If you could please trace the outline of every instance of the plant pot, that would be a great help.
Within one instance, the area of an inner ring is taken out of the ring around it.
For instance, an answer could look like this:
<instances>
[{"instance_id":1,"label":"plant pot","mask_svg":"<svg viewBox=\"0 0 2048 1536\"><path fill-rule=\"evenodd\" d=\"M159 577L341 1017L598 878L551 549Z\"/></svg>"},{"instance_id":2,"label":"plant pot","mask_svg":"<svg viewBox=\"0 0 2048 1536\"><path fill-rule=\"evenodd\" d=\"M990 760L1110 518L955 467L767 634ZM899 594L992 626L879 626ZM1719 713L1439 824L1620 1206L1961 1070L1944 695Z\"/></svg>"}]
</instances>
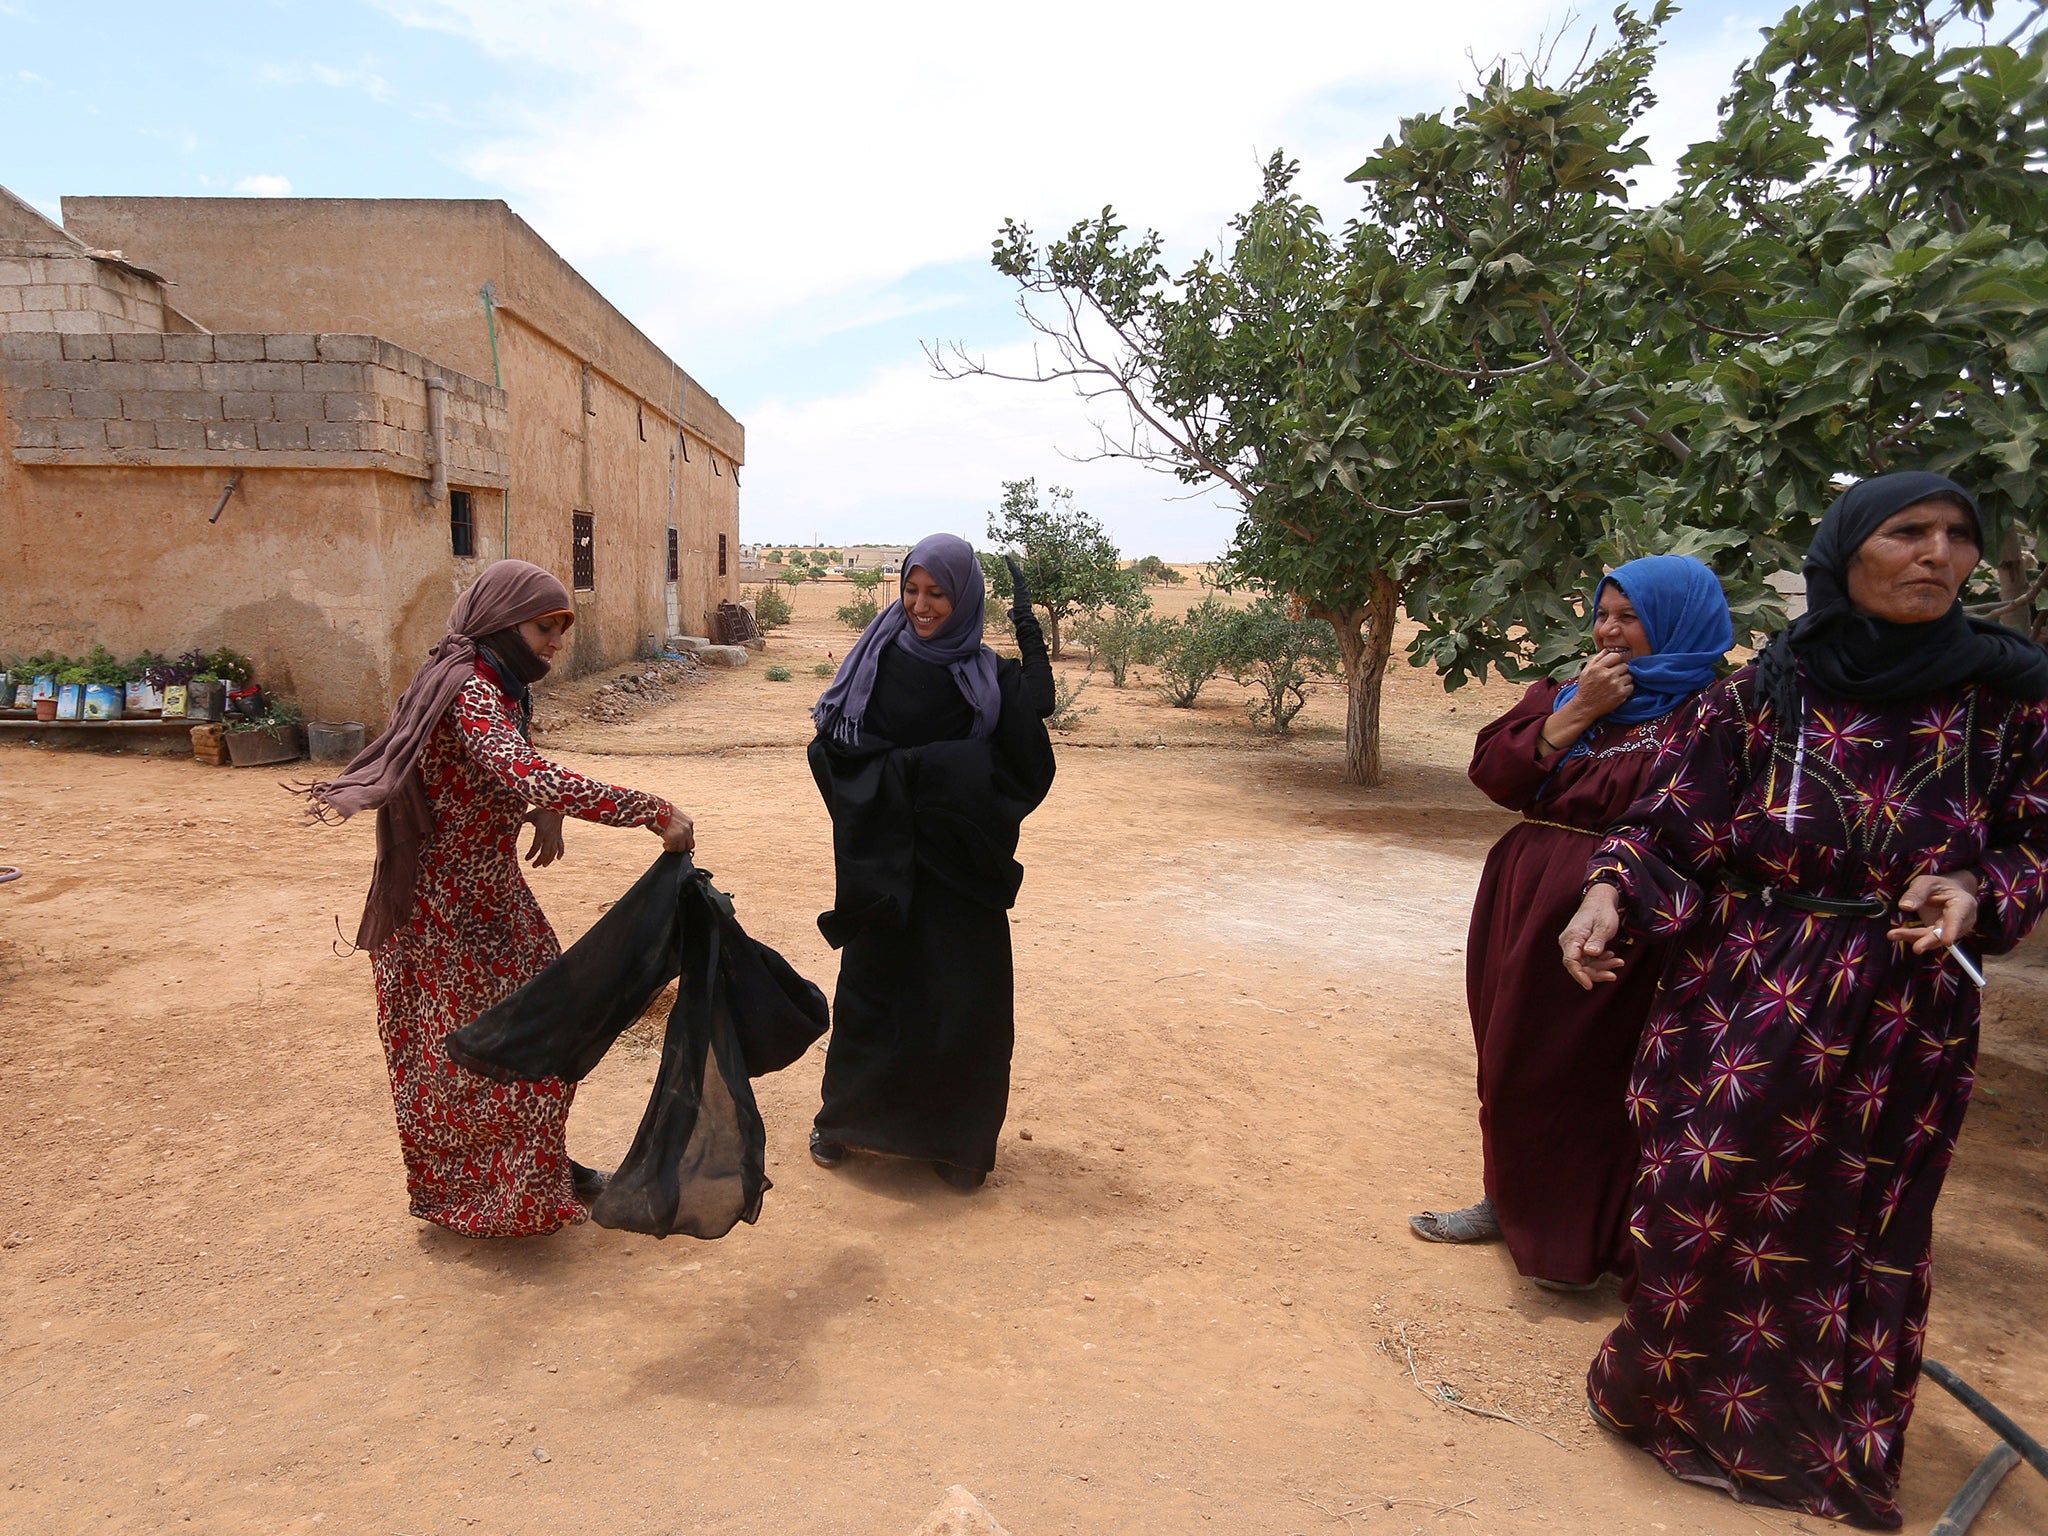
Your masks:
<instances>
[{"instance_id":1,"label":"plant pot","mask_svg":"<svg viewBox=\"0 0 2048 1536\"><path fill-rule=\"evenodd\" d=\"M55 721L57 712L57 699L53 696L45 696L33 700L37 721Z\"/></svg>"},{"instance_id":2,"label":"plant pot","mask_svg":"<svg viewBox=\"0 0 2048 1536\"><path fill-rule=\"evenodd\" d=\"M225 683L216 680L211 682L191 681L186 686L186 718L205 721L220 721L223 716L226 691Z\"/></svg>"},{"instance_id":3,"label":"plant pot","mask_svg":"<svg viewBox=\"0 0 2048 1536\"><path fill-rule=\"evenodd\" d=\"M137 714L161 712L163 704L162 692L145 681L133 681L124 685L124 707L127 712Z\"/></svg>"},{"instance_id":4,"label":"plant pot","mask_svg":"<svg viewBox=\"0 0 2048 1536\"><path fill-rule=\"evenodd\" d=\"M74 683L58 684L56 699L56 718L61 721L77 721L83 717L85 685Z\"/></svg>"},{"instance_id":5,"label":"plant pot","mask_svg":"<svg viewBox=\"0 0 2048 1536\"><path fill-rule=\"evenodd\" d=\"M326 763L346 763L362 750L366 740L366 728L361 722L335 722L314 720L306 723L309 754L312 761Z\"/></svg>"},{"instance_id":6,"label":"plant pot","mask_svg":"<svg viewBox=\"0 0 2048 1536\"><path fill-rule=\"evenodd\" d=\"M93 683L85 686L83 718L92 721L120 720L123 712L123 690L121 685Z\"/></svg>"},{"instance_id":7,"label":"plant pot","mask_svg":"<svg viewBox=\"0 0 2048 1536\"><path fill-rule=\"evenodd\" d=\"M304 755L303 731L298 725L291 725L262 730L234 730L225 733L230 762L235 766L251 766L293 761Z\"/></svg>"}]
</instances>

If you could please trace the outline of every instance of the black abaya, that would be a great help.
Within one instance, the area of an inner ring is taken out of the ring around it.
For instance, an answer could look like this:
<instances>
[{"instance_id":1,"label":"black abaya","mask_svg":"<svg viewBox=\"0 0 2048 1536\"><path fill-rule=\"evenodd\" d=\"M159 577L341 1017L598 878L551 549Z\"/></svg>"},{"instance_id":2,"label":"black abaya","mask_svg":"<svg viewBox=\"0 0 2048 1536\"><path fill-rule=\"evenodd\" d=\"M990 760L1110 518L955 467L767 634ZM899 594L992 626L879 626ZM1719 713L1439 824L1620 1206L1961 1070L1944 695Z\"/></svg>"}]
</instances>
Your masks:
<instances>
[{"instance_id":1,"label":"black abaya","mask_svg":"<svg viewBox=\"0 0 2048 1536\"><path fill-rule=\"evenodd\" d=\"M998 672L1001 713L991 738L971 740L973 713L948 669L893 647L883 654L858 739L849 746L820 735L810 746L811 767L834 823L836 906L818 920L827 940L843 950L817 1130L829 1142L986 1172L992 1168L1007 1101L1014 1028L1014 990L1008 915L1024 874L1014 857L1021 822L1048 793L1056 770L1049 738L1020 663L1004 660ZM1041 651L1025 665L1049 673Z\"/></svg>"}]
</instances>

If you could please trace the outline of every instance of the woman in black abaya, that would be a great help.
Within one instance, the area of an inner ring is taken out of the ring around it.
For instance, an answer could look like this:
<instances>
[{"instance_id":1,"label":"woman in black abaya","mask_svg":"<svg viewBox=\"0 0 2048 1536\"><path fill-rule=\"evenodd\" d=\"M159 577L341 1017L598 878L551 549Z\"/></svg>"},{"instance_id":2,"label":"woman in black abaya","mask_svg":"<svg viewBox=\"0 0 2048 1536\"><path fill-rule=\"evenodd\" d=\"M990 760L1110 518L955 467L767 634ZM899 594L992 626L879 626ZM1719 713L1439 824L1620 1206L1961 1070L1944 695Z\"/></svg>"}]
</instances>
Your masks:
<instances>
[{"instance_id":1,"label":"woman in black abaya","mask_svg":"<svg viewBox=\"0 0 2048 1536\"><path fill-rule=\"evenodd\" d=\"M1019 575L1013 607L1022 662L1001 660L982 643L985 581L973 549L957 536L926 537L904 560L903 597L870 623L813 712L818 733L808 751L812 770L834 823L835 906L818 920L827 941L843 950L819 1113L811 1137L811 1155L824 1167L838 1166L850 1148L928 1161L954 1189L973 1190L991 1169L1007 1103L1014 1032L1014 989L1008 915L1024 874L1014 857L1021 821L1046 797L1056 771L1046 726L1054 694L1044 642Z\"/></svg>"}]
</instances>

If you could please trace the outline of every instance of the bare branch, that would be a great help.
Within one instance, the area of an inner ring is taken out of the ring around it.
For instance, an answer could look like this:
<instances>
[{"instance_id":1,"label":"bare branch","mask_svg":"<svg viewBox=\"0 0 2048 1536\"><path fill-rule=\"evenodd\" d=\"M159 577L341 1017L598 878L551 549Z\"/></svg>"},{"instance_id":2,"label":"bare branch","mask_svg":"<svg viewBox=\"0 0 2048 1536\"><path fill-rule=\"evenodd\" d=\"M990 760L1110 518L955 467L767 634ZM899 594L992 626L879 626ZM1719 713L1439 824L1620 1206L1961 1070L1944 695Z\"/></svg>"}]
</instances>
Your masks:
<instances>
[{"instance_id":1,"label":"bare branch","mask_svg":"<svg viewBox=\"0 0 2048 1536\"><path fill-rule=\"evenodd\" d=\"M1446 376L1468 381L1488 381L1536 372L1552 366L1556 359L1547 356L1526 364L1503 369L1486 367L1481 356L1482 368L1478 370L1463 369L1436 362L1411 351L1390 331L1385 334L1389 345L1407 360Z\"/></svg>"},{"instance_id":2,"label":"bare branch","mask_svg":"<svg viewBox=\"0 0 2048 1536\"><path fill-rule=\"evenodd\" d=\"M1995 604L1970 606L1966 610L1972 617L1997 618L2009 613L2030 608L2048 584L2048 564L2044 564L2032 585L2020 597Z\"/></svg>"}]
</instances>

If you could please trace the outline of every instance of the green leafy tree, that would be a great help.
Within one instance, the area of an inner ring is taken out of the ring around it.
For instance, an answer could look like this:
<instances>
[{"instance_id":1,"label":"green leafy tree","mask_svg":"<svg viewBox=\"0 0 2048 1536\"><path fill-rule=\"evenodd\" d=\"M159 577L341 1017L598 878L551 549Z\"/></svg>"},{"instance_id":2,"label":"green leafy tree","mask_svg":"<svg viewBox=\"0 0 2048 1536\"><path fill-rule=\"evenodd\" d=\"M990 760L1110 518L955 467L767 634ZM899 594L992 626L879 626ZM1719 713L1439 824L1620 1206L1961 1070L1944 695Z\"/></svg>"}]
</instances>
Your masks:
<instances>
[{"instance_id":1,"label":"green leafy tree","mask_svg":"<svg viewBox=\"0 0 2048 1536\"><path fill-rule=\"evenodd\" d=\"M761 585L744 591L742 595L753 602L757 625L764 632L787 626L793 619L793 608L788 598L773 586Z\"/></svg>"},{"instance_id":2,"label":"green leafy tree","mask_svg":"<svg viewBox=\"0 0 2048 1536\"><path fill-rule=\"evenodd\" d=\"M1160 691L1174 708L1193 708L1202 689L1231 663L1237 612L1210 593L1179 618L1150 620L1144 632L1141 654L1155 665L1160 676Z\"/></svg>"},{"instance_id":3,"label":"green leafy tree","mask_svg":"<svg viewBox=\"0 0 2048 1536\"><path fill-rule=\"evenodd\" d=\"M851 602L835 609L835 616L839 622L856 631L863 631L876 617L879 611L878 599L871 593L862 593Z\"/></svg>"},{"instance_id":4,"label":"green leafy tree","mask_svg":"<svg viewBox=\"0 0 2048 1536\"><path fill-rule=\"evenodd\" d=\"M1311 678L1336 671L1339 658L1329 625L1292 616L1285 602L1266 596L1236 615L1231 625L1224 670L1240 685L1252 687L1257 695L1246 707L1254 729L1265 729L1276 735L1285 734L1306 702L1306 687Z\"/></svg>"},{"instance_id":5,"label":"green leafy tree","mask_svg":"<svg viewBox=\"0 0 2048 1536\"><path fill-rule=\"evenodd\" d=\"M1019 558L1034 606L1045 611L1048 648L1054 660L1062 655L1062 625L1078 613L1120 600L1135 584L1120 568L1118 551L1096 518L1074 506L1070 490L1049 486L1041 499L1035 478L1005 482L1001 505L988 516L988 535L999 547ZM998 556L992 581L1001 596L1008 596L1010 584L1006 567Z\"/></svg>"},{"instance_id":6,"label":"green leafy tree","mask_svg":"<svg viewBox=\"0 0 2048 1536\"><path fill-rule=\"evenodd\" d=\"M1083 615L1074 626L1076 636L1090 653L1091 666L1099 664L1108 672L1112 686L1120 690L1125 687L1130 669L1140 658L1148 643L1146 624L1152 606L1151 599L1140 591L1133 590L1118 600Z\"/></svg>"},{"instance_id":7,"label":"green leafy tree","mask_svg":"<svg viewBox=\"0 0 2048 1536\"><path fill-rule=\"evenodd\" d=\"M790 587L794 588L802 584L804 576L802 567L793 563L785 566L780 578L781 582Z\"/></svg>"},{"instance_id":8,"label":"green leafy tree","mask_svg":"<svg viewBox=\"0 0 2048 1536\"><path fill-rule=\"evenodd\" d=\"M858 591L865 593L872 593L880 586L884 578L884 573L878 569L871 570L859 570L849 573L849 579Z\"/></svg>"},{"instance_id":9,"label":"green leafy tree","mask_svg":"<svg viewBox=\"0 0 2048 1536\"><path fill-rule=\"evenodd\" d=\"M1182 572L1156 555L1146 555L1132 564L1129 572L1146 585L1164 584L1181 585L1186 579Z\"/></svg>"},{"instance_id":10,"label":"green leafy tree","mask_svg":"<svg viewBox=\"0 0 2048 1536\"><path fill-rule=\"evenodd\" d=\"M1366 356L1344 306L1362 252L1384 248L1380 230L1356 225L1333 241L1319 214L1293 191L1296 165L1277 155L1267 164L1260 200L1231 225L1232 241L1223 255L1205 253L1178 274L1168 272L1157 233L1134 237L1109 209L1041 245L1026 225L1008 220L996 240L995 265L1019 285L1021 311L1047 343L1051 362L1025 379L1069 383L1087 397L1117 399L1127 412L1124 430L1101 428L1097 452L1162 468L1187 485L1217 488L1236 502L1241 521L1221 579L1297 596L1311 616L1329 624L1340 650L1347 691L1345 778L1362 784L1380 781L1379 700L1402 590L1435 560L1463 553L1428 515L1460 498L1411 506L1415 485L1454 482L1462 461L1459 444L1442 424L1465 413L1467 392L1458 382L1388 351ZM1009 377L957 349L929 356L944 375Z\"/></svg>"}]
</instances>

